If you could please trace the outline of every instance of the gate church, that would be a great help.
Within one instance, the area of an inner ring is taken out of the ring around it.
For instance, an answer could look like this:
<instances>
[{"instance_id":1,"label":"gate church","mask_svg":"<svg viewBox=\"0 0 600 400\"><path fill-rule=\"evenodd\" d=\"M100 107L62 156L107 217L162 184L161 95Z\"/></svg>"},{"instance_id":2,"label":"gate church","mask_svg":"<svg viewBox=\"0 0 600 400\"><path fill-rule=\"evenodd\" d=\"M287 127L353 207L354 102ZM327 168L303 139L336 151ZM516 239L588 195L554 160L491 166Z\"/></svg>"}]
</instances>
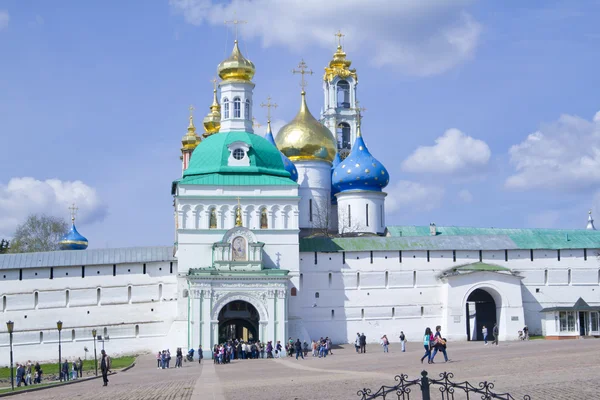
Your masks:
<instances>
[{"instance_id":1,"label":"gate church","mask_svg":"<svg viewBox=\"0 0 600 400\"><path fill-rule=\"evenodd\" d=\"M393 340L403 330L410 340L419 340L426 326L441 325L448 340L481 340L481 327L498 323L501 341L515 339L525 324L533 333L559 339L600 334L598 314L600 307L600 238L590 214L587 229L566 230L470 228L435 226L386 226L384 189L390 181L387 170L368 150L369 128L361 123L357 93L358 75L340 44L323 73L324 107L318 121L308 109L305 90L298 94L299 112L274 136L269 123L265 138L253 132L255 65L241 54L236 40L230 57L218 64L219 78L201 135L197 134L192 115L182 142L182 176L173 182L175 246L119 249L87 249L87 240L73 227L58 252L0 255L2 310L5 320L15 320L15 354L20 359L54 359L58 334L55 321L63 320L63 354L73 357L92 342L91 330L97 330L112 353L181 347L208 348L231 337L265 341L285 341L289 336L307 341L327 335L337 343L353 342L356 332L364 332L371 343L386 334ZM8 334L0 334L0 358L8 353ZM303 77L309 71L303 61L295 71ZM273 104L267 100L268 115Z\"/></svg>"}]
</instances>

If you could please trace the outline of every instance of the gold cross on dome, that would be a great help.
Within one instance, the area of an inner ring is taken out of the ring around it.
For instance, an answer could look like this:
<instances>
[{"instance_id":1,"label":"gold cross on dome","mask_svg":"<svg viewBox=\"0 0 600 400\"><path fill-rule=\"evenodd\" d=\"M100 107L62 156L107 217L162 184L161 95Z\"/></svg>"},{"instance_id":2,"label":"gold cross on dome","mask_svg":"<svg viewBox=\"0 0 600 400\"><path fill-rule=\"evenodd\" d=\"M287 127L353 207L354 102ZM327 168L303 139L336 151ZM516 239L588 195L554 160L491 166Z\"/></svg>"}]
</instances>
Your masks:
<instances>
[{"instance_id":1,"label":"gold cross on dome","mask_svg":"<svg viewBox=\"0 0 600 400\"><path fill-rule=\"evenodd\" d=\"M313 71L309 69L303 59L302 59L298 66L299 70L293 69L292 72L294 74L301 74L301 80L300 87L301 85L303 91L308 84L305 79L304 75L307 74L312 75Z\"/></svg>"},{"instance_id":2,"label":"gold cross on dome","mask_svg":"<svg viewBox=\"0 0 600 400\"><path fill-rule=\"evenodd\" d=\"M195 109L196 108L192 105L190 105L188 109L189 109L190 114L190 118L193 117L193 112Z\"/></svg>"},{"instance_id":3,"label":"gold cross on dome","mask_svg":"<svg viewBox=\"0 0 600 400\"><path fill-rule=\"evenodd\" d=\"M235 10L234 13L234 19L229 21L225 20L224 22L226 25L230 24L234 24L235 39L237 42L238 36L238 25L247 23L247 21L242 20L238 20L236 17L237 12Z\"/></svg>"},{"instance_id":4,"label":"gold cross on dome","mask_svg":"<svg viewBox=\"0 0 600 400\"><path fill-rule=\"evenodd\" d=\"M70 210L71 214L71 219L73 223L75 220L78 209L78 207L76 207L74 203L68 208Z\"/></svg>"},{"instance_id":5,"label":"gold cross on dome","mask_svg":"<svg viewBox=\"0 0 600 400\"><path fill-rule=\"evenodd\" d=\"M346 35L342 34L341 30L337 30L339 31L334 35L338 38L338 45L341 46L341 43L342 37L346 37L344 36Z\"/></svg>"},{"instance_id":6,"label":"gold cross on dome","mask_svg":"<svg viewBox=\"0 0 600 400\"><path fill-rule=\"evenodd\" d=\"M252 119L253 123L253 128L260 128L262 125L256 121L257 120L253 117Z\"/></svg>"},{"instance_id":7,"label":"gold cross on dome","mask_svg":"<svg viewBox=\"0 0 600 400\"><path fill-rule=\"evenodd\" d=\"M267 98L267 102L265 103L261 103L260 106L263 107L267 107L267 115L268 121L271 121L271 108L276 108L279 106L275 103L271 103L272 98L269 95Z\"/></svg>"},{"instance_id":8,"label":"gold cross on dome","mask_svg":"<svg viewBox=\"0 0 600 400\"><path fill-rule=\"evenodd\" d=\"M358 124L360 125L362 117L362 112L367 111L367 109L363 107L360 107L360 103L357 99L355 102L356 103L356 107L351 109L357 112L358 120Z\"/></svg>"}]
</instances>

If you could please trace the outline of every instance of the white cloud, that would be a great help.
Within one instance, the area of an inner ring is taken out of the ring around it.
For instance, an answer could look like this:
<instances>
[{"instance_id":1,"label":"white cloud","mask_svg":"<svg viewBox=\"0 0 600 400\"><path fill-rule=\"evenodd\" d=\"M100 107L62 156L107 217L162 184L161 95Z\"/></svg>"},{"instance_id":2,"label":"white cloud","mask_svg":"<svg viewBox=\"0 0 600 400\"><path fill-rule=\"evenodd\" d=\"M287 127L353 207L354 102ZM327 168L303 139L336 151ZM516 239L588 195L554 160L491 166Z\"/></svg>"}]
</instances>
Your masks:
<instances>
[{"instance_id":1,"label":"white cloud","mask_svg":"<svg viewBox=\"0 0 600 400\"><path fill-rule=\"evenodd\" d=\"M7 28L10 20L10 17L8 12L4 10L0 10L0 30Z\"/></svg>"},{"instance_id":2,"label":"white cloud","mask_svg":"<svg viewBox=\"0 0 600 400\"><path fill-rule=\"evenodd\" d=\"M209 24L222 25L224 21L233 19L234 10L240 19L247 20L247 24L239 25L244 37L260 37L265 48L276 45L288 46L298 51L310 48L315 45L334 51L334 30L341 29L346 36L349 51L360 48L371 53L370 58L376 66L392 65L402 72L423 76L441 73L470 58L477 47L482 27L465 9L475 0L442 0L438 1L406 0L399 1L381 0L334 0L324 2L320 0L240 0L227 4L212 0L170 0L172 9L183 14L187 22L196 25Z\"/></svg>"},{"instance_id":3,"label":"white cloud","mask_svg":"<svg viewBox=\"0 0 600 400\"><path fill-rule=\"evenodd\" d=\"M413 211L428 211L439 207L444 196L445 191L443 188L431 185L425 185L420 183L408 181L400 181L387 188L388 195L386 198L386 211L392 213L398 211L402 212Z\"/></svg>"},{"instance_id":4,"label":"white cloud","mask_svg":"<svg viewBox=\"0 0 600 400\"><path fill-rule=\"evenodd\" d=\"M467 189L463 189L458 192L458 196L461 201L465 203L470 203L473 201L473 197L472 193L468 190Z\"/></svg>"},{"instance_id":5,"label":"white cloud","mask_svg":"<svg viewBox=\"0 0 600 400\"><path fill-rule=\"evenodd\" d=\"M419 146L402 164L402 169L407 172L448 174L457 173L473 172L478 169L487 164L490 158L491 154L490 148L484 141L473 138L456 129L449 129L440 137L435 140L436 144L433 146Z\"/></svg>"},{"instance_id":6,"label":"white cloud","mask_svg":"<svg viewBox=\"0 0 600 400\"><path fill-rule=\"evenodd\" d=\"M537 131L531 134L522 142L511 147L509 151L510 159L515 168L515 173L506 180L505 187L512 189L552 189L559 190L567 188L572 189L582 189L592 187L600 184L600 111L591 121L572 115L562 115L558 120L543 126Z\"/></svg>"},{"instance_id":7,"label":"white cloud","mask_svg":"<svg viewBox=\"0 0 600 400\"><path fill-rule=\"evenodd\" d=\"M69 212L68 207L74 202L79 209L78 218L79 223L87 223L101 220L106 214L106 208L102 203L95 189L79 181L63 181L56 179L50 179L42 181L29 177L13 178L6 185L0 184L0 237L11 237L17 225L23 222L30 213L43 213L69 219Z\"/></svg>"}]
</instances>

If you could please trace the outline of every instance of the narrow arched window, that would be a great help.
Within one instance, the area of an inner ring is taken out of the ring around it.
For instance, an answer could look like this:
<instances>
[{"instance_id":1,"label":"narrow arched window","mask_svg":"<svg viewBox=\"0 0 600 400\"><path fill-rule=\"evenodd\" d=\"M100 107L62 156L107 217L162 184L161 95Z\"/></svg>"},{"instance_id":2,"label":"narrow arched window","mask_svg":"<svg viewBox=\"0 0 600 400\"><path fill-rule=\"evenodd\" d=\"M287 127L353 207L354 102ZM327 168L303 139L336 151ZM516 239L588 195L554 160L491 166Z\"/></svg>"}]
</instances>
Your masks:
<instances>
[{"instance_id":1,"label":"narrow arched window","mask_svg":"<svg viewBox=\"0 0 600 400\"><path fill-rule=\"evenodd\" d=\"M132 286L128 286L128 303L131 303L132 301Z\"/></svg>"},{"instance_id":2,"label":"narrow arched window","mask_svg":"<svg viewBox=\"0 0 600 400\"><path fill-rule=\"evenodd\" d=\"M297 289L294 287L292 287L291 290L291 296L297 296Z\"/></svg>"},{"instance_id":3,"label":"narrow arched window","mask_svg":"<svg viewBox=\"0 0 600 400\"><path fill-rule=\"evenodd\" d=\"M350 86L348 82L344 80L340 80L337 85L337 106L342 108L346 108L346 109L350 108Z\"/></svg>"},{"instance_id":4,"label":"narrow arched window","mask_svg":"<svg viewBox=\"0 0 600 400\"><path fill-rule=\"evenodd\" d=\"M239 97L235 97L233 101L234 105L234 113L233 118L241 118L241 101Z\"/></svg>"},{"instance_id":5,"label":"narrow arched window","mask_svg":"<svg viewBox=\"0 0 600 400\"><path fill-rule=\"evenodd\" d=\"M315 292L315 298L319 298L320 296L319 292Z\"/></svg>"},{"instance_id":6,"label":"narrow arched window","mask_svg":"<svg viewBox=\"0 0 600 400\"><path fill-rule=\"evenodd\" d=\"M348 205L348 227L351 227L351 205Z\"/></svg>"},{"instance_id":7,"label":"narrow arched window","mask_svg":"<svg viewBox=\"0 0 600 400\"><path fill-rule=\"evenodd\" d=\"M365 213L366 225L368 228L369 224L369 206L370 205L366 204L366 209Z\"/></svg>"},{"instance_id":8,"label":"narrow arched window","mask_svg":"<svg viewBox=\"0 0 600 400\"><path fill-rule=\"evenodd\" d=\"M211 229L213 229L217 228L217 220L215 207L210 210L209 224L209 228Z\"/></svg>"},{"instance_id":9,"label":"narrow arched window","mask_svg":"<svg viewBox=\"0 0 600 400\"><path fill-rule=\"evenodd\" d=\"M263 229L267 229L268 227L268 223L267 212L266 208L262 208L261 210L260 223L260 228Z\"/></svg>"},{"instance_id":10,"label":"narrow arched window","mask_svg":"<svg viewBox=\"0 0 600 400\"><path fill-rule=\"evenodd\" d=\"M71 341L75 341L76 339L76 334L75 329L72 329L71 334Z\"/></svg>"},{"instance_id":11,"label":"narrow arched window","mask_svg":"<svg viewBox=\"0 0 600 400\"><path fill-rule=\"evenodd\" d=\"M351 129L349 124L345 122L342 122L337 125L336 134L338 142L338 148L350 150L352 145L351 141L350 134Z\"/></svg>"},{"instance_id":12,"label":"narrow arched window","mask_svg":"<svg viewBox=\"0 0 600 400\"><path fill-rule=\"evenodd\" d=\"M139 325L135 325L135 336L136 338L139 337Z\"/></svg>"},{"instance_id":13,"label":"narrow arched window","mask_svg":"<svg viewBox=\"0 0 600 400\"><path fill-rule=\"evenodd\" d=\"M248 98L245 102L245 113L244 115L246 120L251 120L250 109L250 101Z\"/></svg>"},{"instance_id":14,"label":"narrow arched window","mask_svg":"<svg viewBox=\"0 0 600 400\"><path fill-rule=\"evenodd\" d=\"M162 301L163 293L163 286L164 285L160 284L158 286L159 291L158 292L158 301Z\"/></svg>"},{"instance_id":15,"label":"narrow arched window","mask_svg":"<svg viewBox=\"0 0 600 400\"><path fill-rule=\"evenodd\" d=\"M97 288L97 305L100 306L101 304L101 288Z\"/></svg>"},{"instance_id":16,"label":"narrow arched window","mask_svg":"<svg viewBox=\"0 0 600 400\"><path fill-rule=\"evenodd\" d=\"M224 98L223 101L223 110L224 110L223 114L223 118L225 119L229 119L229 114L230 112L229 107L230 107L228 98Z\"/></svg>"}]
</instances>

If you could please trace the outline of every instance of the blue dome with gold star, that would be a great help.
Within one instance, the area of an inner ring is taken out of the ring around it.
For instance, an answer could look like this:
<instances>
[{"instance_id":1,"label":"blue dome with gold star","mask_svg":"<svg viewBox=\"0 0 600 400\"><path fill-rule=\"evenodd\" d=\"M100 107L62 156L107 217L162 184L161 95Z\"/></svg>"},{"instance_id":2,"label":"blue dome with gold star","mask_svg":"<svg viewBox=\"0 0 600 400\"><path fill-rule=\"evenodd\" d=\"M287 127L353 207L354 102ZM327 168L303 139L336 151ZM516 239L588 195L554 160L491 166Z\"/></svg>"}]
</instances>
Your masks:
<instances>
[{"instance_id":1,"label":"blue dome with gold star","mask_svg":"<svg viewBox=\"0 0 600 400\"><path fill-rule=\"evenodd\" d=\"M88 240L78 232L73 221L72 226L68 233L59 241L59 246L61 250L85 250L88 246Z\"/></svg>"},{"instance_id":2,"label":"blue dome with gold star","mask_svg":"<svg viewBox=\"0 0 600 400\"><path fill-rule=\"evenodd\" d=\"M360 133L360 127L358 127L357 138L350 153L333 171L332 182L332 186L341 192L357 190L376 191L380 192L389 182L389 174L385 167L374 157L369 152Z\"/></svg>"},{"instance_id":3,"label":"blue dome with gold star","mask_svg":"<svg viewBox=\"0 0 600 400\"><path fill-rule=\"evenodd\" d=\"M296 168L294 164L290 161L288 157L286 156L280 151L285 170L289 172L293 181L296 182L298 181L298 173ZM277 148L272 132L271 128L270 121L268 121L267 134L266 132L265 139L271 143Z\"/></svg>"},{"instance_id":4,"label":"blue dome with gold star","mask_svg":"<svg viewBox=\"0 0 600 400\"><path fill-rule=\"evenodd\" d=\"M331 199L331 204L337 204L337 199L334 195L340 192L339 191L333 184L333 176L335 168L341 163L341 158L338 151L332 163L331 173L332 177Z\"/></svg>"}]
</instances>

